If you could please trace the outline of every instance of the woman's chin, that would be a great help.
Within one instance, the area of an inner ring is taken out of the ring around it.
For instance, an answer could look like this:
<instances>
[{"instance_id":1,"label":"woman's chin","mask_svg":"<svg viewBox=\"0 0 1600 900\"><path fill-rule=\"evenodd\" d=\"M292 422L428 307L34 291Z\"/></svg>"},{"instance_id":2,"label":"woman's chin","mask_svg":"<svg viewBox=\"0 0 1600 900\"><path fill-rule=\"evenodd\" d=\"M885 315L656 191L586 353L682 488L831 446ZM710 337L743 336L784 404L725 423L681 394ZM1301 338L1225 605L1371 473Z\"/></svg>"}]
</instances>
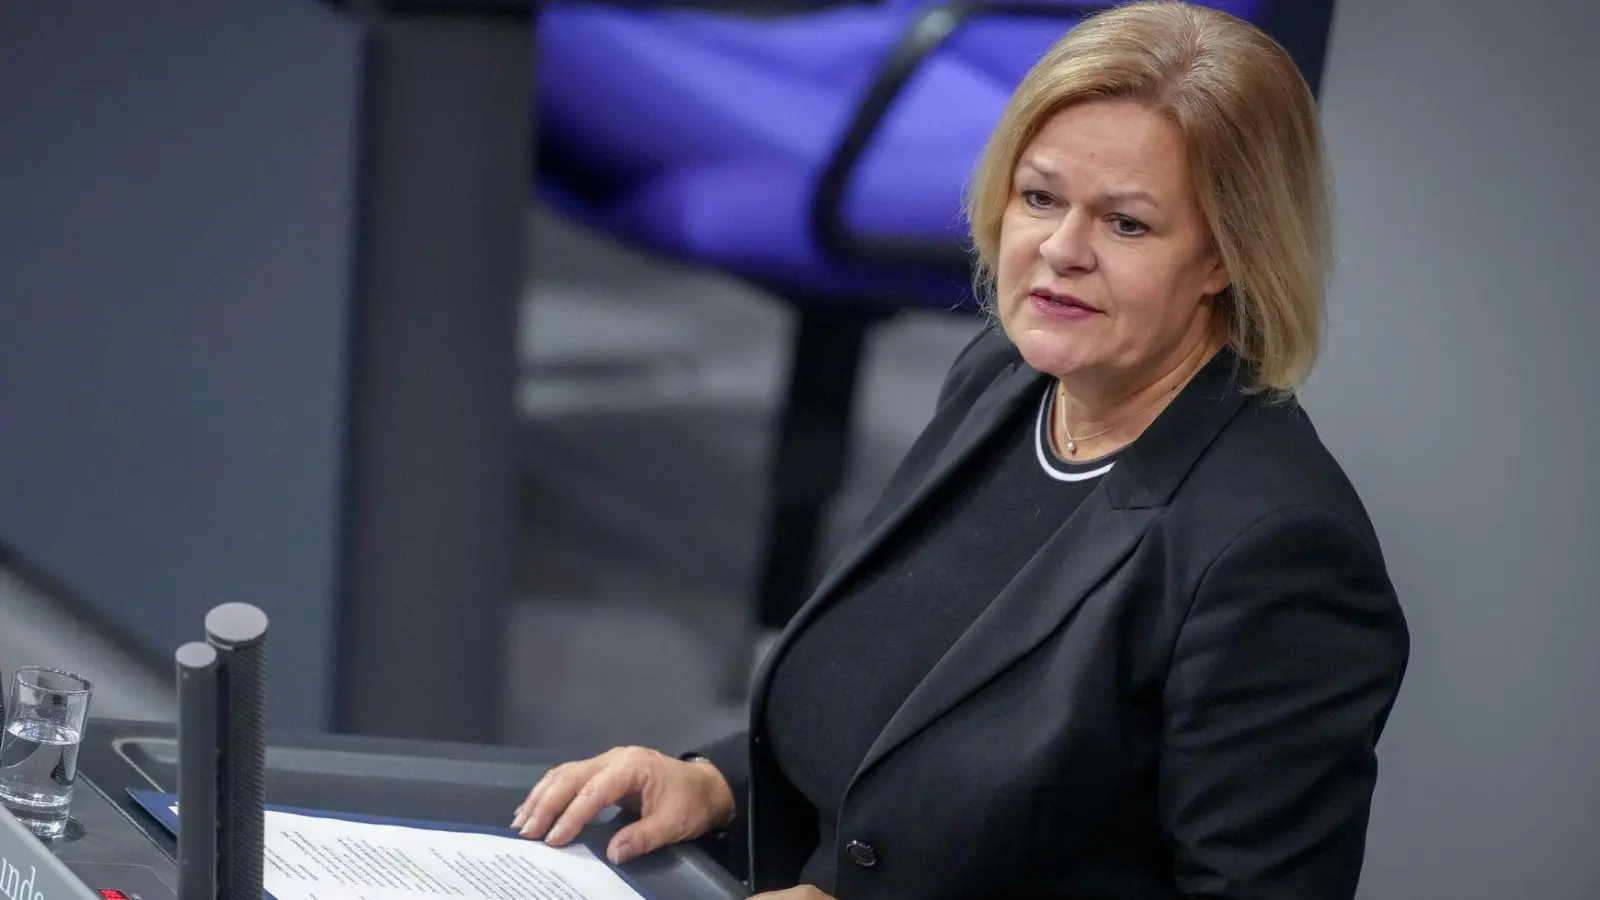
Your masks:
<instances>
[{"instance_id":1,"label":"woman's chin","mask_svg":"<svg viewBox=\"0 0 1600 900\"><path fill-rule=\"evenodd\" d=\"M1038 328L1023 328L1017 333L1008 333L1023 359L1030 367L1038 371L1057 376L1067 375L1089 364L1089 354L1082 341Z\"/></svg>"}]
</instances>

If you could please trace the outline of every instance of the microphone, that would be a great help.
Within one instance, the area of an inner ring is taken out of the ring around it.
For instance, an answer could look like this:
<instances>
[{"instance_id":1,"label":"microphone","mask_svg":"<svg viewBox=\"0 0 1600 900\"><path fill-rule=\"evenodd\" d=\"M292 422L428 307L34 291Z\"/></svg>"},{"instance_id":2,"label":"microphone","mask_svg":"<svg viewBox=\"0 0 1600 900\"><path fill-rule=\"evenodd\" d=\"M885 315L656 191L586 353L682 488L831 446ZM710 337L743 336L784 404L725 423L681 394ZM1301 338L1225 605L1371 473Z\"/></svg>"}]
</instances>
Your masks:
<instances>
[{"instance_id":1,"label":"microphone","mask_svg":"<svg viewBox=\"0 0 1600 900\"><path fill-rule=\"evenodd\" d=\"M218 656L214 647L198 641L183 644L175 653L178 700L178 889L179 900L217 900L217 845L218 743L219 733L217 699Z\"/></svg>"},{"instance_id":2,"label":"microphone","mask_svg":"<svg viewBox=\"0 0 1600 900\"><path fill-rule=\"evenodd\" d=\"M205 616L206 642L217 654L221 700L219 719L218 814L216 896L222 900L261 900L264 882L265 664L267 617L260 609L245 603L229 603L214 608Z\"/></svg>"}]
</instances>

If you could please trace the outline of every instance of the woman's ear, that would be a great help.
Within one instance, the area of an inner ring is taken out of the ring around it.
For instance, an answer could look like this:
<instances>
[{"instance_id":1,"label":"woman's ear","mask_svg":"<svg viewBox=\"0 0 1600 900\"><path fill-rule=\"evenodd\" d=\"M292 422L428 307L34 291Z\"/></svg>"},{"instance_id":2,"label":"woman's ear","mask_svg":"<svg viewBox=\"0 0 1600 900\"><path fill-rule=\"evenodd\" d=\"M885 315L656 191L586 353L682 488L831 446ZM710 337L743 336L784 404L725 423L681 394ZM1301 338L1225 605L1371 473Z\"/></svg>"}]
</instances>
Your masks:
<instances>
[{"instance_id":1,"label":"woman's ear","mask_svg":"<svg viewBox=\"0 0 1600 900\"><path fill-rule=\"evenodd\" d=\"M1202 293L1206 296L1212 296L1219 295L1230 286L1231 280L1220 255L1213 253L1210 260L1211 268L1203 284Z\"/></svg>"}]
</instances>

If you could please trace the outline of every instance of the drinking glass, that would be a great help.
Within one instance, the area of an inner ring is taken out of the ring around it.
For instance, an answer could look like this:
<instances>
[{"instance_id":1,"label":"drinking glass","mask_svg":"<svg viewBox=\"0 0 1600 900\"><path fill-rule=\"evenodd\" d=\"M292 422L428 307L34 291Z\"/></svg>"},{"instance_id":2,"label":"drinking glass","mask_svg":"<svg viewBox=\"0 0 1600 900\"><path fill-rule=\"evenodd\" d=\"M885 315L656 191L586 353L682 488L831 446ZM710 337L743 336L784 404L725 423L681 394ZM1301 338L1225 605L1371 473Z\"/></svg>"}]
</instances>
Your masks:
<instances>
[{"instance_id":1,"label":"drinking glass","mask_svg":"<svg viewBox=\"0 0 1600 900\"><path fill-rule=\"evenodd\" d=\"M4 734L0 738L0 803L36 835L50 837L62 834L67 825L80 748L92 690L91 682L79 675L58 669L32 666L19 668L14 675Z\"/></svg>"}]
</instances>

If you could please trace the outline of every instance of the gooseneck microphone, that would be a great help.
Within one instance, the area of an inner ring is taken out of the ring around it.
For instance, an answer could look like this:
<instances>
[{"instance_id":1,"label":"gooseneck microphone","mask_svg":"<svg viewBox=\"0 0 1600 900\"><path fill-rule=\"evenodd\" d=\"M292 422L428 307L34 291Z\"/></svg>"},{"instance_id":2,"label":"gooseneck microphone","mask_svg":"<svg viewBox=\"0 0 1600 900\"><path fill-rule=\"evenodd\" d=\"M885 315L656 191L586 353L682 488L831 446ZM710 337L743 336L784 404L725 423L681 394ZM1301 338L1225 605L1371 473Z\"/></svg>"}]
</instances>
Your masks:
<instances>
[{"instance_id":1,"label":"gooseneck microphone","mask_svg":"<svg viewBox=\"0 0 1600 900\"><path fill-rule=\"evenodd\" d=\"M178 703L178 802L179 806L178 857L179 900L217 900L217 813L219 738L217 678L219 656L211 645L192 641L181 646L175 653Z\"/></svg>"},{"instance_id":2,"label":"gooseneck microphone","mask_svg":"<svg viewBox=\"0 0 1600 900\"><path fill-rule=\"evenodd\" d=\"M266 648L267 617L260 609L245 603L227 603L213 609L205 618L206 642L216 652L220 703L218 707L217 806L219 828L217 835L216 897L226 900L259 900L263 897L265 752Z\"/></svg>"}]
</instances>

